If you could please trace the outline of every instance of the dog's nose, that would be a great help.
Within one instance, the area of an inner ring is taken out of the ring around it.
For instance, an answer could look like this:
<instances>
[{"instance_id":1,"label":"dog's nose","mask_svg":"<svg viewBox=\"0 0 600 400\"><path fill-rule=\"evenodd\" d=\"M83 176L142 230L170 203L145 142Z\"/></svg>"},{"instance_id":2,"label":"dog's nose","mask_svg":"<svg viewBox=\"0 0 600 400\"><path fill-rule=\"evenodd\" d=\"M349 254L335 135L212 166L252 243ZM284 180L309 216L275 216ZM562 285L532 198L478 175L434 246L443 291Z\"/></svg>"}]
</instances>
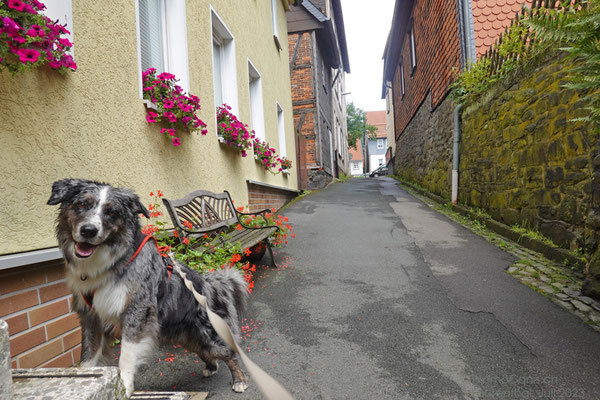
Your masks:
<instances>
[{"instance_id":1,"label":"dog's nose","mask_svg":"<svg viewBox=\"0 0 600 400\"><path fill-rule=\"evenodd\" d=\"M91 238L95 237L98 232L98 228L96 226L89 224L85 224L87 225L83 225L80 229L80 232L81 236L87 239L91 239Z\"/></svg>"}]
</instances>

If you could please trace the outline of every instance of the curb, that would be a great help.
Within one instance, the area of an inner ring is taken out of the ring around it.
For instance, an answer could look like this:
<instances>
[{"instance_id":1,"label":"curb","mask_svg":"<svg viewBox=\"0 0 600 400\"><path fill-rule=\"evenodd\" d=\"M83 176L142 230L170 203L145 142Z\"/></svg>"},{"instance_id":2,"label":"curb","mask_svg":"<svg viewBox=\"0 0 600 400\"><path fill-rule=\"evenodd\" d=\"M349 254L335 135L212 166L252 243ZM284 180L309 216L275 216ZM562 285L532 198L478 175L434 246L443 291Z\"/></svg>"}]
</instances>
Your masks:
<instances>
[{"instance_id":1,"label":"curb","mask_svg":"<svg viewBox=\"0 0 600 400\"><path fill-rule=\"evenodd\" d=\"M542 254L547 258L558 263L562 263L566 260L569 264L583 267L584 263L581 259L575 256L565 249L551 246L539 240L525 236L515 231L508 226L491 218L478 215L461 205L451 205L451 209L456 212L473 220L478 220L485 224L486 228L515 242L524 247ZM449 202L442 197L434 194L407 182L398 180L399 183L440 204L445 204Z\"/></svg>"}]
</instances>

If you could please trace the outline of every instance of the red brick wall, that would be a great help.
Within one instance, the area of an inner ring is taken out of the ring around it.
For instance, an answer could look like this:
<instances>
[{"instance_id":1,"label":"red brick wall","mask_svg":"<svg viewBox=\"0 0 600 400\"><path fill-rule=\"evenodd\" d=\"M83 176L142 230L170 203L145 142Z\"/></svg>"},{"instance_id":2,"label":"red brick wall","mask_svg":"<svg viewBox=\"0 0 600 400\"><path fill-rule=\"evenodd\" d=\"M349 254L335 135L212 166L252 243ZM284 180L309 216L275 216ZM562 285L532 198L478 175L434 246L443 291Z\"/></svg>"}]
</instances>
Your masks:
<instances>
[{"instance_id":1,"label":"red brick wall","mask_svg":"<svg viewBox=\"0 0 600 400\"><path fill-rule=\"evenodd\" d=\"M248 183L248 187L249 209L251 212L274 208L276 211L296 196L294 193L290 192Z\"/></svg>"},{"instance_id":2,"label":"red brick wall","mask_svg":"<svg viewBox=\"0 0 600 400\"><path fill-rule=\"evenodd\" d=\"M309 32L303 33L290 33L288 36L288 46L290 63L294 62L290 77L291 83L294 114L294 126L297 127L302 119L302 123L299 132L304 138L303 142L305 145L297 151L304 153L299 155L298 159L306 164L302 165L299 164L299 168L313 168L318 166L318 158L315 145L316 135L315 115L316 111L315 96L313 77L313 62L312 58L313 48L313 35ZM299 185L301 189L307 188L306 174L299 174ZM299 39L300 43L295 60L292 59Z\"/></svg>"},{"instance_id":3,"label":"red brick wall","mask_svg":"<svg viewBox=\"0 0 600 400\"><path fill-rule=\"evenodd\" d=\"M71 303L72 296L66 284L62 260L0 271L0 317L8 323L10 340L11 364L13 368L52 367L70 367L80 360L81 352L81 332L77 315L72 312Z\"/></svg>"},{"instance_id":4,"label":"red brick wall","mask_svg":"<svg viewBox=\"0 0 600 400\"><path fill-rule=\"evenodd\" d=\"M436 108L445 97L448 91L448 85L452 82L454 74L453 67L460 67L460 48L458 28L458 20L455 0L416 0L411 15L414 30L416 57L416 68L412 77L410 67L410 47L407 33L403 39L403 50L401 56L404 68L405 94L402 98L400 78L400 69L397 65L393 81L393 89L395 112L395 123L396 141L402 133L419 107L426 97L427 93L431 90L432 109Z\"/></svg>"}]
</instances>

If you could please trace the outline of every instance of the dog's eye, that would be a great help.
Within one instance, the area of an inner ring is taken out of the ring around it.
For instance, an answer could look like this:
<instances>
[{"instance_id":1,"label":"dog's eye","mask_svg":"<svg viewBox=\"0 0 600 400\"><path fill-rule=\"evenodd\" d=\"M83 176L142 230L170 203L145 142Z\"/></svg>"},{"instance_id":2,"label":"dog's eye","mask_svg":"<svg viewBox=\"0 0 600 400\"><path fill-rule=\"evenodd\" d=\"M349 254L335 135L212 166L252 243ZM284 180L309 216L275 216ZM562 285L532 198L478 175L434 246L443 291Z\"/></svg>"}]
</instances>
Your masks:
<instances>
[{"instance_id":1,"label":"dog's eye","mask_svg":"<svg viewBox=\"0 0 600 400\"><path fill-rule=\"evenodd\" d=\"M110 216L108 217L115 218L117 216L117 212L113 210L109 209L108 209L104 211L105 215Z\"/></svg>"},{"instance_id":2,"label":"dog's eye","mask_svg":"<svg viewBox=\"0 0 600 400\"><path fill-rule=\"evenodd\" d=\"M87 203L83 201L80 201L75 204L75 206L76 208L82 210L87 208Z\"/></svg>"}]
</instances>

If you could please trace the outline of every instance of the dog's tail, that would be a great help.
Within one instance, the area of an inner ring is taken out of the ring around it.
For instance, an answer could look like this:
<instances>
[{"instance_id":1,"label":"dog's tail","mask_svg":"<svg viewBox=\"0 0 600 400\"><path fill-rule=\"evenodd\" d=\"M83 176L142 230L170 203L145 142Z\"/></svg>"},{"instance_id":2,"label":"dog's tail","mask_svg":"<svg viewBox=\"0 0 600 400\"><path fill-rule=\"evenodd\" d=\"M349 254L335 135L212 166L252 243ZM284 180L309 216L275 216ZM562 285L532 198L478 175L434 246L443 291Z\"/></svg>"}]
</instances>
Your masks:
<instances>
[{"instance_id":1,"label":"dog's tail","mask_svg":"<svg viewBox=\"0 0 600 400\"><path fill-rule=\"evenodd\" d=\"M205 279L209 282L213 289L221 292L224 291L231 294L233 302L239 316L243 313L248 295L248 284L239 270L232 268L223 268L210 273L205 274Z\"/></svg>"}]
</instances>

